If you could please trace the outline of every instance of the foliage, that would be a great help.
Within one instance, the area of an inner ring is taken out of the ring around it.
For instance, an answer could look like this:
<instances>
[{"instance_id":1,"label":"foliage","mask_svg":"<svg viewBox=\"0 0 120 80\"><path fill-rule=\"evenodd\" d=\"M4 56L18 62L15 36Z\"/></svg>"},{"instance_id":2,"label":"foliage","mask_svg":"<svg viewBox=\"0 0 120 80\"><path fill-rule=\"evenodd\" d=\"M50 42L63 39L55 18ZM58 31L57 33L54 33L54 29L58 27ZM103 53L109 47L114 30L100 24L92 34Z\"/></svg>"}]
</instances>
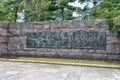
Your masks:
<instances>
[{"instance_id":1,"label":"foliage","mask_svg":"<svg viewBox=\"0 0 120 80\"><path fill-rule=\"evenodd\" d=\"M18 19L18 15L19 17L18 13L20 13L25 12L23 13L24 17L24 20L27 21L33 21L31 20L36 21L40 21L41 17L41 16L44 11L45 10L47 9L49 4L50 4L49 0L6 0L4 1L0 0L0 4L1 2L0 6L1 10L0 8L0 20L3 21L12 22L16 22Z\"/></svg>"},{"instance_id":2,"label":"foliage","mask_svg":"<svg viewBox=\"0 0 120 80\"><path fill-rule=\"evenodd\" d=\"M76 0L3 0L5 1L1 0L0 1L0 20L3 21L12 22L16 22L19 18L19 13L22 13L24 18L24 21L38 21L53 20L62 20L73 19L72 15L74 8L67 5L69 3L67 2L74 1Z\"/></svg>"},{"instance_id":3,"label":"foliage","mask_svg":"<svg viewBox=\"0 0 120 80\"><path fill-rule=\"evenodd\" d=\"M114 24L113 29L114 30L118 33L118 35L119 39L120 37L120 15L116 17L113 19L113 26Z\"/></svg>"},{"instance_id":4,"label":"foliage","mask_svg":"<svg viewBox=\"0 0 120 80\"><path fill-rule=\"evenodd\" d=\"M51 12L52 14L51 19L56 20L67 20L70 19L68 20L73 19L72 12L73 14L74 8L68 5L69 2L72 2L76 0L53 0L51 1L56 1L56 4L50 5L51 9L49 10L53 12Z\"/></svg>"},{"instance_id":5,"label":"foliage","mask_svg":"<svg viewBox=\"0 0 120 80\"><path fill-rule=\"evenodd\" d=\"M119 23L120 17L119 19L120 13L120 0L104 0L98 5L94 6L91 10L90 15L85 16L85 18L94 18L92 19L99 18L106 18L107 19L109 23L109 27L110 29L115 31L120 34L120 27Z\"/></svg>"},{"instance_id":6,"label":"foliage","mask_svg":"<svg viewBox=\"0 0 120 80\"><path fill-rule=\"evenodd\" d=\"M33 19L35 21L40 21L41 20L41 16L44 11L47 10L48 7L50 3L49 0L33 0L26 2L27 6L27 8L25 4L23 11L24 9L25 11L25 20L28 21ZM31 17L30 18L30 16L31 16Z\"/></svg>"},{"instance_id":7,"label":"foliage","mask_svg":"<svg viewBox=\"0 0 120 80\"><path fill-rule=\"evenodd\" d=\"M13 21L13 15L12 17L13 13L12 14L10 9L9 11L9 7L7 5L11 4L10 3L9 1L9 3L6 1L0 0L0 20L3 21L12 22L10 19L12 18Z\"/></svg>"}]
</instances>

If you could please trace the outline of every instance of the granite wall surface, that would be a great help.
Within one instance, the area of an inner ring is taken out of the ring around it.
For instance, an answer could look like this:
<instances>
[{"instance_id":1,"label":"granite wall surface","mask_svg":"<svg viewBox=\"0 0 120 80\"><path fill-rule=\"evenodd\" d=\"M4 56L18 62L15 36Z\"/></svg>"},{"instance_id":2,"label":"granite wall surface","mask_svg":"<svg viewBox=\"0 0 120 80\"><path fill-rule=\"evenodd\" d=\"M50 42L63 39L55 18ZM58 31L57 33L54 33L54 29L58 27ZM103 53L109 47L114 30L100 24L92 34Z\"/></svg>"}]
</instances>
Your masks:
<instances>
[{"instance_id":1,"label":"granite wall surface","mask_svg":"<svg viewBox=\"0 0 120 80\"><path fill-rule=\"evenodd\" d=\"M8 36L7 38L8 32L8 24L6 23L0 22L0 55L3 54L7 54L8 46Z\"/></svg>"},{"instance_id":2,"label":"granite wall surface","mask_svg":"<svg viewBox=\"0 0 120 80\"><path fill-rule=\"evenodd\" d=\"M7 24L7 23L0 22L0 54L6 54L23 55L36 56L51 57L74 58L82 58L99 59L107 59L116 60L120 60L120 41L117 37L117 35L116 33L109 30L108 27L107 21L103 19L97 19L95 20L74 20L64 21L44 22L31 22L15 23L11 23ZM88 31L92 30L102 32L106 32L106 48L105 50L93 49L60 49L42 48L27 48L26 43L26 33L29 32L45 32L43 31L55 32L60 31L65 32L78 31L80 30Z\"/></svg>"}]
</instances>

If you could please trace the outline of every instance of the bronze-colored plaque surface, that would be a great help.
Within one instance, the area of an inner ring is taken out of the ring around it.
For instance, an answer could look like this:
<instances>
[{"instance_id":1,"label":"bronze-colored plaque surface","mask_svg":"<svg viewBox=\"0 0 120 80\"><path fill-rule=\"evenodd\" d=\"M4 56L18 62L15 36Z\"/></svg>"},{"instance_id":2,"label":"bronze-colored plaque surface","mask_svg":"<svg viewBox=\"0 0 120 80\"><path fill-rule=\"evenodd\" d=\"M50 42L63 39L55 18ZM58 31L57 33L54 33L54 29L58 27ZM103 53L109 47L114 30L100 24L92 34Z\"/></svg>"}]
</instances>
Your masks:
<instances>
[{"instance_id":1,"label":"bronze-colored plaque surface","mask_svg":"<svg viewBox=\"0 0 120 80\"><path fill-rule=\"evenodd\" d=\"M103 50L106 49L106 34L105 32L91 31L87 31L79 30L81 31L71 32L29 32L25 35L27 36L26 42L27 48L57 48L72 49L99 49Z\"/></svg>"}]
</instances>

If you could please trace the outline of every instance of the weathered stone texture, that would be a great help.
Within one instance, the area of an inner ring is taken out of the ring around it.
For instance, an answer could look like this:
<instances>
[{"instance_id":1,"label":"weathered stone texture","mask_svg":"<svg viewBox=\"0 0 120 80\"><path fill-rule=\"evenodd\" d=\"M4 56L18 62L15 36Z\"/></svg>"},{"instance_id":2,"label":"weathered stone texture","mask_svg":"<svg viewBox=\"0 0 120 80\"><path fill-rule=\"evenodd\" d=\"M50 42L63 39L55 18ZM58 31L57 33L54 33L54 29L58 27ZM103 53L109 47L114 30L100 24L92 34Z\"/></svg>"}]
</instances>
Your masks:
<instances>
[{"instance_id":1,"label":"weathered stone texture","mask_svg":"<svg viewBox=\"0 0 120 80\"><path fill-rule=\"evenodd\" d=\"M8 53L7 52L7 48L9 47L7 47L8 41L8 36L7 38L8 30L8 24L6 23L0 22L0 55Z\"/></svg>"},{"instance_id":2,"label":"weathered stone texture","mask_svg":"<svg viewBox=\"0 0 120 80\"><path fill-rule=\"evenodd\" d=\"M31 22L15 23L11 23L9 24L0 22L0 54L6 53L10 54L19 55L39 56L48 57L52 57L75 58L82 58L99 59L107 59L116 60L120 60L120 41L117 37L117 34L114 32L110 31L108 27L107 20L101 19L92 20L88 19L89 20L78 20L60 21L50 21L44 22ZM26 45L26 33L29 32L40 32L44 31L55 32L59 31L68 32L74 32L79 30L83 30L88 31L93 30L97 31L106 32L106 50L102 50L88 49L59 49L41 48L27 48Z\"/></svg>"}]
</instances>

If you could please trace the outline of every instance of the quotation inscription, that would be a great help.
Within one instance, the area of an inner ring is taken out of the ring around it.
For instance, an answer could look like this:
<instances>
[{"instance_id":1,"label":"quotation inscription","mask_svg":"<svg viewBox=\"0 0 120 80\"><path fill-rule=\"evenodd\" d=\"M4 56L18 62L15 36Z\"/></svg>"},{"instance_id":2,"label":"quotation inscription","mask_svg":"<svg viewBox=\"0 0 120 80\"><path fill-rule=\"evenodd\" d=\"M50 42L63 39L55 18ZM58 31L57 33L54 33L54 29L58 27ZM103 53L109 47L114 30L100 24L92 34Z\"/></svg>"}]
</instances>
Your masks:
<instances>
[{"instance_id":1,"label":"quotation inscription","mask_svg":"<svg viewBox=\"0 0 120 80\"><path fill-rule=\"evenodd\" d=\"M27 36L26 43L27 48L59 48L74 49L83 49L81 48L86 49L102 49L100 50L106 49L106 34L105 32L91 31L87 31L79 30L81 31L71 32L30 32L26 33L26 38Z\"/></svg>"}]
</instances>

